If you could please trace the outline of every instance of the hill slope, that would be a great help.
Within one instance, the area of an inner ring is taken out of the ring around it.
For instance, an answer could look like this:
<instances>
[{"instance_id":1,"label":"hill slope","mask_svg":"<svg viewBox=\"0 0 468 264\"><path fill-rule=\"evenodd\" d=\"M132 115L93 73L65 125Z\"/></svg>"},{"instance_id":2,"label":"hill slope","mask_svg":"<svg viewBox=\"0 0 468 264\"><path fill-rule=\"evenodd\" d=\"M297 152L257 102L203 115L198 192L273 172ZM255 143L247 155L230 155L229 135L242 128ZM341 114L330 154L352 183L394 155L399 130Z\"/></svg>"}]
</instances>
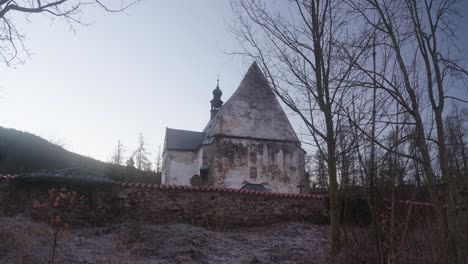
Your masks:
<instances>
[{"instance_id":1,"label":"hill slope","mask_svg":"<svg viewBox=\"0 0 468 264\"><path fill-rule=\"evenodd\" d=\"M105 175L117 180L127 180L158 183L160 179L156 173L140 171L132 168L128 168L103 162L71 152L40 137L27 132L20 131L13 129L0 127L0 174L19 174L45 170L69 168L78 168L83 169L97 175Z\"/></svg>"}]
</instances>

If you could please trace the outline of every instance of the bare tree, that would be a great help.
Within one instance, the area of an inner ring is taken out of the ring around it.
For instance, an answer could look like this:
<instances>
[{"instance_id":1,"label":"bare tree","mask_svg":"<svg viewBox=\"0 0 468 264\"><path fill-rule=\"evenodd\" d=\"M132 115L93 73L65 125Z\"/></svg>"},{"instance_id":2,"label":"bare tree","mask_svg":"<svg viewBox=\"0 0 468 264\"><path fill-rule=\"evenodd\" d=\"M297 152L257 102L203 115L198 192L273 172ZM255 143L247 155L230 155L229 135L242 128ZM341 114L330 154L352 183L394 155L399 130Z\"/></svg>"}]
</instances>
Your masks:
<instances>
[{"instance_id":1,"label":"bare tree","mask_svg":"<svg viewBox=\"0 0 468 264\"><path fill-rule=\"evenodd\" d=\"M7 65L9 65L23 62L23 54L29 55L28 51L24 43L25 37L18 25L17 21L18 17L25 16L28 22L31 16L39 14L45 15L51 18L58 18L64 20L74 32L77 25L87 25L81 18L86 9L94 7L102 9L107 12L122 12L142 0L125 0L110 4L106 2L113 2L109 0L41 0L31 1L33 0L0 0L0 40L0 59Z\"/></svg>"},{"instance_id":2,"label":"bare tree","mask_svg":"<svg viewBox=\"0 0 468 264\"><path fill-rule=\"evenodd\" d=\"M162 157L161 146L159 146L158 149L156 158L155 163L155 169L156 173L161 173L162 171Z\"/></svg>"},{"instance_id":3,"label":"bare tree","mask_svg":"<svg viewBox=\"0 0 468 264\"><path fill-rule=\"evenodd\" d=\"M299 0L291 1L289 13L282 13L261 1L233 0L231 4L236 16L232 29L244 49L238 53L249 57L257 61L268 79L272 89L285 105L301 118L305 127L310 133L313 144L322 154L326 162L329 181L330 212L332 240L332 255L340 250L340 208L338 186L336 131L337 122L342 106L349 103L346 84L348 79L353 78L351 70L355 61L359 59L363 51L359 49L345 50L346 46L340 41L347 40L363 45L369 38L356 38L349 29L351 19L347 14L346 7L341 1L327 0L323 1L309 0Z\"/></svg>"},{"instance_id":4,"label":"bare tree","mask_svg":"<svg viewBox=\"0 0 468 264\"><path fill-rule=\"evenodd\" d=\"M364 20L365 28L372 28L378 32L381 50L389 51L389 55L384 61L383 67L387 67L391 73L364 67L359 68L369 75L377 75L377 86L393 98L398 104L412 119L415 143L420 153L420 159L431 198L436 208L440 225L444 226L442 202L438 194L437 180L440 175L447 194L443 198L447 205L446 218L450 246L459 263L465 263L467 259L468 246L466 240L457 230L457 203L461 202L457 194L454 176L450 174L443 119L445 103L450 99L466 102L465 100L453 96L448 93L448 87L456 87L460 79L466 79L468 73L459 62L462 55L454 43L456 33L454 20L457 16L457 0L404 0L394 1L362 0L364 1L346 1Z\"/></svg>"},{"instance_id":5,"label":"bare tree","mask_svg":"<svg viewBox=\"0 0 468 264\"><path fill-rule=\"evenodd\" d=\"M147 171L151 170L151 163L148 157L149 153L146 149L146 145L143 134L141 133L140 132L139 136L137 149L135 150L132 156L135 157L135 161L136 167L138 170L142 170Z\"/></svg>"},{"instance_id":6,"label":"bare tree","mask_svg":"<svg viewBox=\"0 0 468 264\"><path fill-rule=\"evenodd\" d=\"M446 139L447 151L451 154L449 158L449 173L457 178L457 182L461 182L463 178L468 178L468 166L467 145L468 129L466 126L467 116L455 107L450 115L445 118Z\"/></svg>"},{"instance_id":7,"label":"bare tree","mask_svg":"<svg viewBox=\"0 0 468 264\"><path fill-rule=\"evenodd\" d=\"M111 158L110 163L118 165L122 165L123 164L124 156L123 158L124 153L124 149L123 145L122 145L120 140L118 140L116 148L115 148L113 156Z\"/></svg>"},{"instance_id":8,"label":"bare tree","mask_svg":"<svg viewBox=\"0 0 468 264\"><path fill-rule=\"evenodd\" d=\"M395 229L394 209L398 187L405 185L405 179L411 179L427 189L436 209L441 230L448 230L448 243L459 263L465 263L468 244L463 235L460 219L467 218L464 213L456 208L463 205L463 200L457 193L454 171L459 171L466 159L451 160L447 151L452 150L464 156L465 147L454 149L453 145L465 143L459 140L461 127L443 120L445 105L451 100L467 103L466 99L456 97L448 91L452 88L464 87L468 72L460 63L463 55L455 44L456 35L457 0L370 0L336 1L292 0L287 12L277 10L261 1L233 0L232 5L237 18L232 29L244 49L236 54L245 55L257 61L268 79L272 89L285 105L301 118L311 137L306 143L311 142L325 160L329 182L331 209L332 251L336 252L340 245L338 189L338 178L343 186L348 185L353 155L360 161L356 169L361 178L361 184L369 186L369 198L371 210L375 215L376 188L389 187L391 198L391 230ZM382 244L378 245L379 262L396 262L395 244L385 245L390 253L384 258ZM349 119L350 130L343 126L343 118ZM380 243L381 239L377 234L376 241ZM444 202L448 210L443 210ZM440 181L444 184L441 190Z\"/></svg>"},{"instance_id":9,"label":"bare tree","mask_svg":"<svg viewBox=\"0 0 468 264\"><path fill-rule=\"evenodd\" d=\"M325 159L320 151L317 151L312 157L313 161L315 165L311 171L313 178L313 182L317 189L321 192L328 190L328 183L327 168L326 164Z\"/></svg>"}]
</instances>

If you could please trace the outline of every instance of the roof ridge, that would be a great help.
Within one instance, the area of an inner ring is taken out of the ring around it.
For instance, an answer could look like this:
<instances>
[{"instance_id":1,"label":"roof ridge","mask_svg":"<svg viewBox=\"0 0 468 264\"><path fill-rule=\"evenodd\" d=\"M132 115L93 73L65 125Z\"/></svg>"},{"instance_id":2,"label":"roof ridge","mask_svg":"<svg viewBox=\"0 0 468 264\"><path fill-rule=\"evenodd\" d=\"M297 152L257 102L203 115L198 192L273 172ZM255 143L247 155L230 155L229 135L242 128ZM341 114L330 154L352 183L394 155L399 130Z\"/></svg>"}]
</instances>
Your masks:
<instances>
[{"instance_id":1,"label":"roof ridge","mask_svg":"<svg viewBox=\"0 0 468 264\"><path fill-rule=\"evenodd\" d=\"M189 132L200 133L204 133L203 131L199 132L201 131L188 130L184 129L179 129L166 127L166 130L173 130L180 131Z\"/></svg>"}]
</instances>

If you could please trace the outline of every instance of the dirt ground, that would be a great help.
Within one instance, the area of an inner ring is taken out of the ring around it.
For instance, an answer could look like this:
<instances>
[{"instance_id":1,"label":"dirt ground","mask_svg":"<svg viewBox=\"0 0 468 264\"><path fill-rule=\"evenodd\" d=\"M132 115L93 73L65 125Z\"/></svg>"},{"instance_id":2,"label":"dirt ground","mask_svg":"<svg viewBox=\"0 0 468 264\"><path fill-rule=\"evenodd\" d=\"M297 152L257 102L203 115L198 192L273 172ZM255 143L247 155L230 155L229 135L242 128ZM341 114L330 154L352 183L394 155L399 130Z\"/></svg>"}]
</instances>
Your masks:
<instances>
[{"instance_id":1,"label":"dirt ground","mask_svg":"<svg viewBox=\"0 0 468 264\"><path fill-rule=\"evenodd\" d=\"M258 228L249 228L226 231L217 231L185 224L151 225L144 223L124 223L100 227L72 229L67 233L63 232L59 236L57 254L54 263L328 263L332 260L327 259L329 249L328 234L328 226L317 225L302 223L286 223ZM49 263L52 247L52 230L47 224L34 222L21 216L11 218L6 217L0 218L0 263Z\"/></svg>"},{"instance_id":2,"label":"dirt ground","mask_svg":"<svg viewBox=\"0 0 468 264\"><path fill-rule=\"evenodd\" d=\"M329 226L295 222L276 224L270 226L232 230L215 230L184 224L172 224L158 225L134 222L111 224L104 227L76 228L60 233L54 263L185 263L248 263L252 264L271 263L312 263L316 264L331 263L341 264L376 263L372 233L369 228L356 226L347 228L343 235L344 246L337 256L330 258ZM48 224L34 221L22 216L0 218L0 264L21 263L50 263L53 240L53 231ZM407 234L406 242L402 244L397 259L397 263L440 263L441 249L437 233L429 226L424 229L417 229Z\"/></svg>"}]
</instances>

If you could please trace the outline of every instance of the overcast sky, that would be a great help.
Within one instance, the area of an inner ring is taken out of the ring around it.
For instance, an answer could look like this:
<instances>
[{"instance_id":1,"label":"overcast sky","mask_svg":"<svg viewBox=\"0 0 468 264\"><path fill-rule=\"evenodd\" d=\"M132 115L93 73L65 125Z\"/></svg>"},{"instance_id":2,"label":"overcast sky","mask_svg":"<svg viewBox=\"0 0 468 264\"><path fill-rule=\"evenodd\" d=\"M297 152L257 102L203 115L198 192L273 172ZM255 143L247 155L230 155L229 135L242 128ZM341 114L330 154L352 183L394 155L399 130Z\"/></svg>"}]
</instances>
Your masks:
<instances>
[{"instance_id":1,"label":"overcast sky","mask_svg":"<svg viewBox=\"0 0 468 264\"><path fill-rule=\"evenodd\" d=\"M192 0L162 1L146 0L122 14L110 14L97 10L89 10L83 18L92 25L78 28L76 35L70 31L66 23L59 21L52 22L41 15L30 17L31 23L21 22L20 28L27 38L26 43L32 55L25 64L14 67L0 67L0 126L26 131L63 144L66 149L88 156L105 161L110 157L119 138L130 153L136 148L138 133L143 133L149 143L149 150L155 154L159 145L163 144L165 127L201 131L209 118L210 102L218 73L224 101L234 92L251 62L228 55L224 52L238 50L234 37L227 30L226 23L230 23L232 14L228 0ZM468 28L463 36L464 44L468 43ZM468 6L465 0L463 13L468 13ZM468 20L464 17L464 24L468 25Z\"/></svg>"}]
</instances>

